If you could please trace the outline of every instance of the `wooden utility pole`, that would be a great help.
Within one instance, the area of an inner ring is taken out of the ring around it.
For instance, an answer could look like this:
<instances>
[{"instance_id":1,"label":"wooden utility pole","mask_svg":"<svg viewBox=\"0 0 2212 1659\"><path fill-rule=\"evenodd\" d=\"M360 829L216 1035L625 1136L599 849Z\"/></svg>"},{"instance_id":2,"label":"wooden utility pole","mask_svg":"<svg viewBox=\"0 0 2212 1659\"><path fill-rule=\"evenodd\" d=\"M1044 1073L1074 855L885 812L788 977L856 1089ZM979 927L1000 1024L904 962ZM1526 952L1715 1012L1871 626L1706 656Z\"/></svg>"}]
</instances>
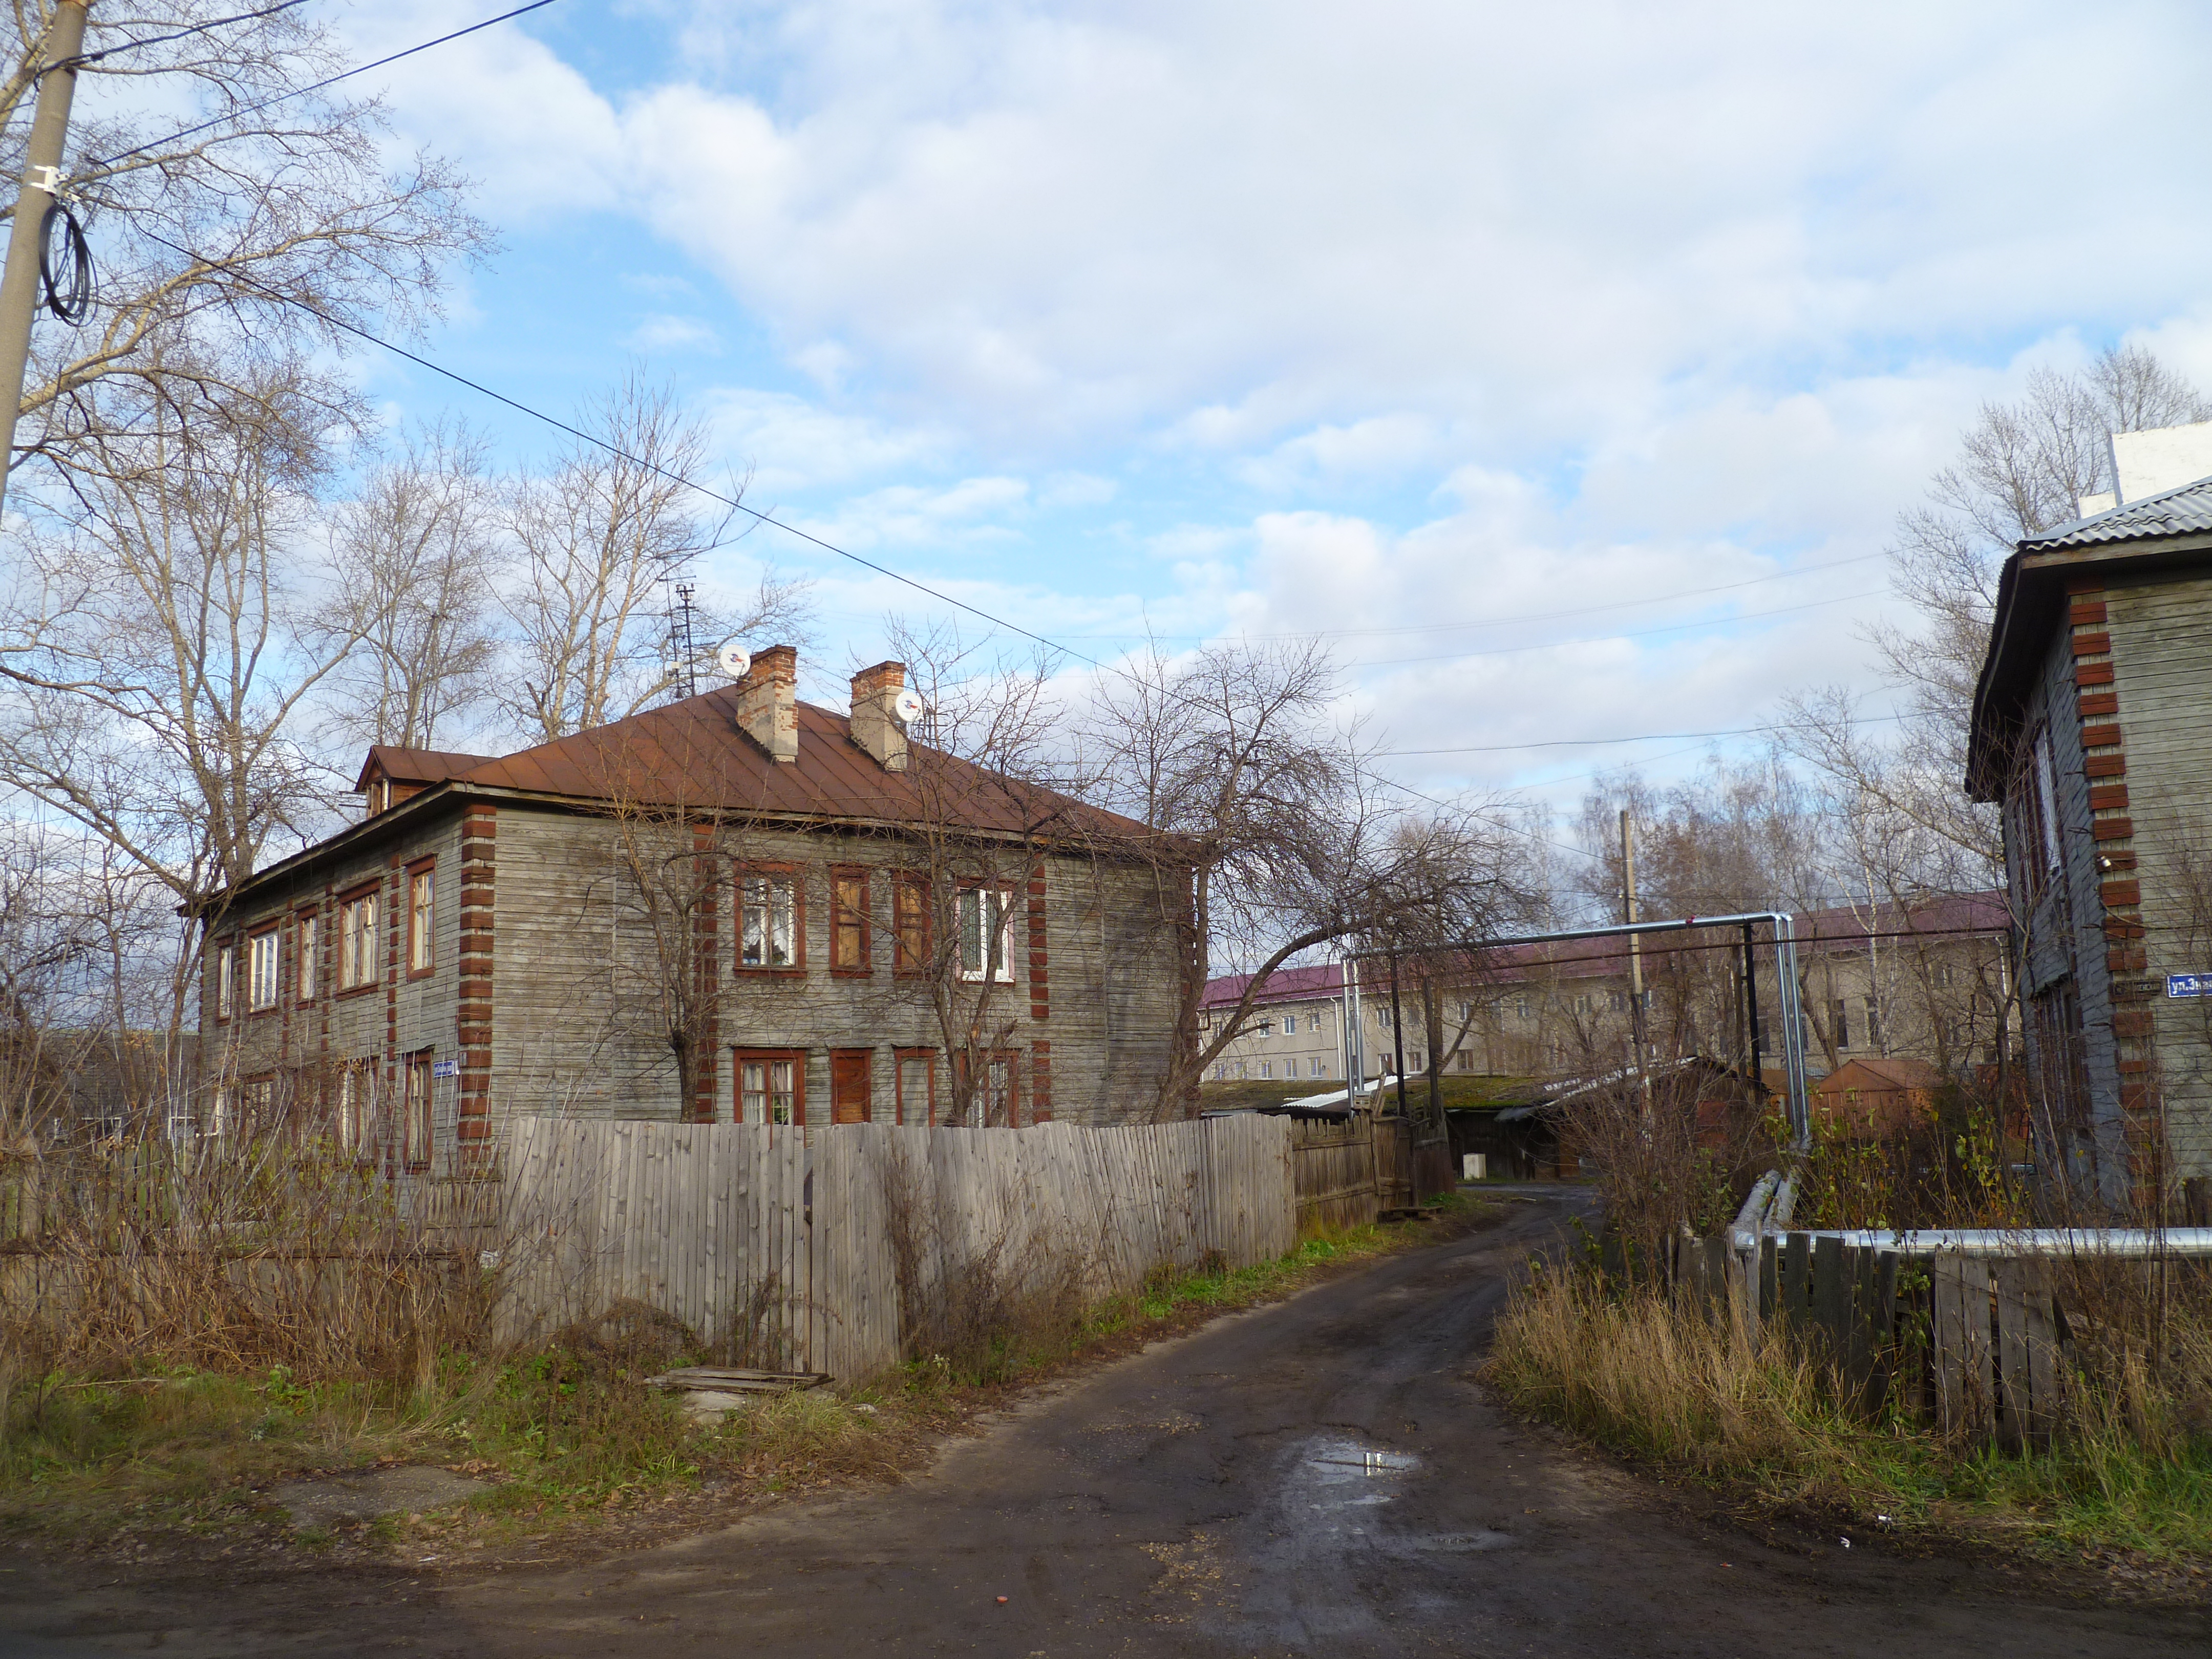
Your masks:
<instances>
[{"instance_id":1,"label":"wooden utility pole","mask_svg":"<svg viewBox=\"0 0 2212 1659\"><path fill-rule=\"evenodd\" d=\"M48 27L38 82L36 112L27 145L26 165L14 213L3 270L0 270L0 508L3 508L6 483L12 468L15 434L26 377L32 327L38 299L40 253L46 210L56 201L80 55L91 0L59 0Z\"/></svg>"},{"instance_id":2,"label":"wooden utility pole","mask_svg":"<svg viewBox=\"0 0 2212 1659\"><path fill-rule=\"evenodd\" d=\"M1638 935L1628 934L1633 1060L1646 1112L1650 1105L1650 1081L1645 1064L1646 1052L1644 989ZM1629 809L1622 809L1620 815L1624 877L1624 925L1633 926L1638 920L1636 886L1632 821Z\"/></svg>"}]
</instances>

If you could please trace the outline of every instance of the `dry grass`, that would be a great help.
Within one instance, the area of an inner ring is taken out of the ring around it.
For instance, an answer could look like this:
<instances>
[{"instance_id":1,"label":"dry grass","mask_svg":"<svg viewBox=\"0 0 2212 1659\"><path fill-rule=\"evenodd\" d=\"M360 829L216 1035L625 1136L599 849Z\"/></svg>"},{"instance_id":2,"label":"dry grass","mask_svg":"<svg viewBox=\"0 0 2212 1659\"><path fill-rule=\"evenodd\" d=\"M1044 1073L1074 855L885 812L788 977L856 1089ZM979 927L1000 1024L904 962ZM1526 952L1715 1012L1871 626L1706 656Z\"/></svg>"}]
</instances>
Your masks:
<instances>
[{"instance_id":1,"label":"dry grass","mask_svg":"<svg viewBox=\"0 0 2212 1659\"><path fill-rule=\"evenodd\" d=\"M429 1210L465 1211L477 1192L462 1182L398 1186L355 1157L285 1133L266 1132L179 1146L153 1140L20 1161L9 1173L36 1224L20 1247L0 1255L0 1400L13 1381L58 1370L100 1377L135 1375L151 1359L168 1367L251 1375L277 1367L306 1376L426 1383L441 1353L478 1342L498 1287L478 1255L489 1236L450 1234Z\"/></svg>"},{"instance_id":2,"label":"dry grass","mask_svg":"<svg viewBox=\"0 0 2212 1659\"><path fill-rule=\"evenodd\" d=\"M1770 1326L1753 1341L1648 1289L1611 1287L1580 1271L1539 1269L1500 1320L1485 1375L1515 1406L1634 1456L1717 1484L1771 1508L1814 1507L1872 1525L1963 1533L2037 1551L2125 1551L2166 1560L2212 1555L2212 1437L2203 1408L2212 1370L2212 1321L2201 1308L2175 1310L2158 1364L2142 1346L2118 1346L2118 1371L2074 1374L2068 1423L2050 1451L2014 1455L1957 1443L1892 1410L1869 1421L1843 1407L1835 1375L1816 1349L1785 1328Z\"/></svg>"}]
</instances>

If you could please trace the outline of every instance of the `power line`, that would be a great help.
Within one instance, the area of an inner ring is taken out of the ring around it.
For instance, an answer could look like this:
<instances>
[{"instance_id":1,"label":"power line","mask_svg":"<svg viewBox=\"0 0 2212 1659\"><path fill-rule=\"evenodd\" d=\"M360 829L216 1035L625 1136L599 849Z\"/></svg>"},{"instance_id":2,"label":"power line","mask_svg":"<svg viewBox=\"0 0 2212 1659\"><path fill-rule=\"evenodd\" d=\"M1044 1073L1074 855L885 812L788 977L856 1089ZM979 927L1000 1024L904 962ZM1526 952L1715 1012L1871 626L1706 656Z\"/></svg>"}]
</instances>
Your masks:
<instances>
[{"instance_id":1,"label":"power line","mask_svg":"<svg viewBox=\"0 0 2212 1659\"><path fill-rule=\"evenodd\" d=\"M554 0L532 0L527 4L300 88L289 89L263 100L95 161L84 163L76 170L81 173L107 169L118 163L218 126L233 123L292 99L298 98L554 3ZM266 15L257 12L246 16Z\"/></svg>"},{"instance_id":2,"label":"power line","mask_svg":"<svg viewBox=\"0 0 2212 1659\"><path fill-rule=\"evenodd\" d=\"M125 41L94 52L80 54L70 62L70 68L96 63L123 52L172 42L233 24L258 21L295 8L307 0L282 0L280 3L247 13L239 14L181 28L167 33ZM63 67L58 64L49 68Z\"/></svg>"}]
</instances>

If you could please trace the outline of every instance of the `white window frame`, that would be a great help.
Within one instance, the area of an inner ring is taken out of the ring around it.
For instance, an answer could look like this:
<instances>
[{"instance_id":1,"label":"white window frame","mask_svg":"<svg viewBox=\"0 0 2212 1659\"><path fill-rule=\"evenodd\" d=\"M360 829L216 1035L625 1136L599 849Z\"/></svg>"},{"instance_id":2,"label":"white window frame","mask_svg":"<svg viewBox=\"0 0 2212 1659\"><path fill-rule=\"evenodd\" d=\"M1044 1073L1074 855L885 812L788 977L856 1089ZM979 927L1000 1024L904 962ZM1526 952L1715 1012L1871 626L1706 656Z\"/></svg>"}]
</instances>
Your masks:
<instances>
[{"instance_id":1,"label":"white window frame","mask_svg":"<svg viewBox=\"0 0 2212 1659\"><path fill-rule=\"evenodd\" d=\"M798 890L796 876L790 872L755 871L741 875L738 884L740 918L738 943L738 967L747 971L789 971L800 968L798 936Z\"/></svg>"},{"instance_id":2,"label":"white window frame","mask_svg":"<svg viewBox=\"0 0 2212 1659\"><path fill-rule=\"evenodd\" d=\"M319 915L307 912L296 918L295 927L295 1000L301 1004L312 1003L316 997L318 980L317 949L319 942Z\"/></svg>"},{"instance_id":3,"label":"white window frame","mask_svg":"<svg viewBox=\"0 0 2212 1659\"><path fill-rule=\"evenodd\" d=\"M956 900L960 980L969 982L1013 983L1015 978L1012 959L1012 926L1017 900L1012 889L988 886L973 886L959 889ZM984 937L987 929L994 932L995 952L988 951ZM986 918L988 913L995 921L995 930ZM995 955L995 969L990 960Z\"/></svg>"},{"instance_id":4,"label":"white window frame","mask_svg":"<svg viewBox=\"0 0 2212 1659\"><path fill-rule=\"evenodd\" d=\"M235 946L227 943L218 948L216 967L216 1018L219 1022L232 1018L234 1012Z\"/></svg>"},{"instance_id":5,"label":"white window frame","mask_svg":"<svg viewBox=\"0 0 2212 1659\"><path fill-rule=\"evenodd\" d=\"M377 960L379 890L373 889L342 902L340 911L341 933L340 937L338 988L341 992L375 984L380 976Z\"/></svg>"},{"instance_id":6,"label":"white window frame","mask_svg":"<svg viewBox=\"0 0 2212 1659\"><path fill-rule=\"evenodd\" d=\"M436 968L435 936L436 914L434 865L409 872L409 970L410 974L429 973Z\"/></svg>"},{"instance_id":7,"label":"white window frame","mask_svg":"<svg viewBox=\"0 0 2212 1659\"><path fill-rule=\"evenodd\" d=\"M281 999L282 927L273 927L248 936L247 1009L252 1013L276 1009Z\"/></svg>"}]
</instances>

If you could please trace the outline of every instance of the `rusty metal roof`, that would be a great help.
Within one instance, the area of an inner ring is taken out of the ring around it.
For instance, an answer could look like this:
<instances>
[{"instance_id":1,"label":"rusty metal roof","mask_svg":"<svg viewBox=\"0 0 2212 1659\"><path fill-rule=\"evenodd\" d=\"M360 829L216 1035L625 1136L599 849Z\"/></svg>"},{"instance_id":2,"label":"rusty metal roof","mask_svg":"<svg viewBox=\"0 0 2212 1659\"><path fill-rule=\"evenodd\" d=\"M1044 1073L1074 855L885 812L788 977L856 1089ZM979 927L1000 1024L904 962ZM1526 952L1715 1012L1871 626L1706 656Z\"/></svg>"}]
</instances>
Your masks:
<instances>
[{"instance_id":1,"label":"rusty metal roof","mask_svg":"<svg viewBox=\"0 0 2212 1659\"><path fill-rule=\"evenodd\" d=\"M1085 805L1049 788L1015 780L914 743L908 770L890 773L852 741L849 716L805 702L797 704L798 754L795 763L777 763L738 726L737 688L724 687L502 757L487 759L452 775L454 784L648 806L817 820L939 825L987 833L1148 836L1153 833L1133 819Z\"/></svg>"},{"instance_id":2,"label":"rusty metal roof","mask_svg":"<svg viewBox=\"0 0 2212 1659\"><path fill-rule=\"evenodd\" d=\"M351 793L360 793L367 791L372 770L392 781L427 785L446 781L494 757L457 751L441 751L381 744L371 746Z\"/></svg>"}]
</instances>

